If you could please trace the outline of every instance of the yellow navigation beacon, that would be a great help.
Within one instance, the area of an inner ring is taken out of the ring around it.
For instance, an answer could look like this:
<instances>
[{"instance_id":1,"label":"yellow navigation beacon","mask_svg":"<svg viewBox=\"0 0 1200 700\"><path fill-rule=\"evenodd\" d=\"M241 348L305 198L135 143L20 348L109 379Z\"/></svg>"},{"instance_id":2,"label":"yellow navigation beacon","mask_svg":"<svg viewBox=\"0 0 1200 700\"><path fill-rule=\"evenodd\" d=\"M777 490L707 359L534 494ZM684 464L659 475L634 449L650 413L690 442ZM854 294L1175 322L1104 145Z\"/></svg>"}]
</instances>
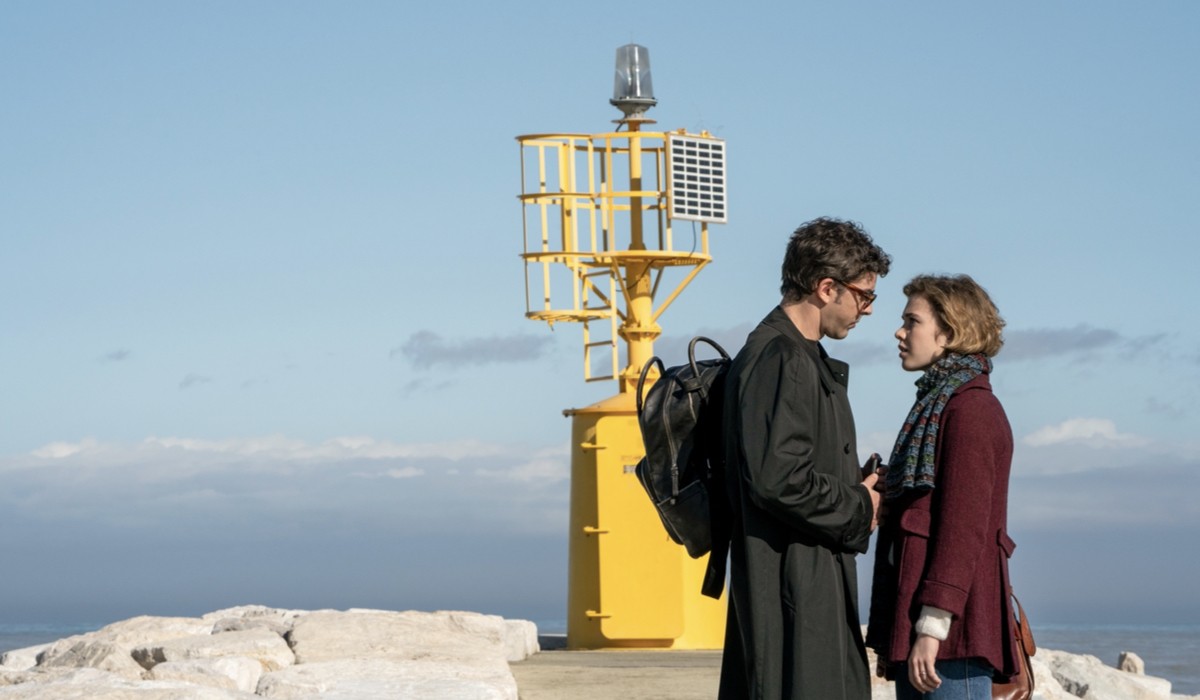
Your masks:
<instances>
[{"instance_id":1,"label":"yellow navigation beacon","mask_svg":"<svg viewBox=\"0 0 1200 700\"><path fill-rule=\"evenodd\" d=\"M588 407L564 411L572 418L572 441L567 640L568 648L632 648L717 649L723 646L726 601L700 596L705 558L694 560L669 538L633 469L644 453L635 408L636 381L662 331L657 320L710 259L708 223L725 223L727 215L726 143L706 133L646 131L645 111L654 105L648 49L630 43L617 49L613 104L624 112L614 131L597 134L537 134L516 137L520 145L527 318L553 323L564 321L582 322L584 378L588 381L616 380L619 393ZM618 338L625 343L624 363Z\"/></svg>"}]
</instances>

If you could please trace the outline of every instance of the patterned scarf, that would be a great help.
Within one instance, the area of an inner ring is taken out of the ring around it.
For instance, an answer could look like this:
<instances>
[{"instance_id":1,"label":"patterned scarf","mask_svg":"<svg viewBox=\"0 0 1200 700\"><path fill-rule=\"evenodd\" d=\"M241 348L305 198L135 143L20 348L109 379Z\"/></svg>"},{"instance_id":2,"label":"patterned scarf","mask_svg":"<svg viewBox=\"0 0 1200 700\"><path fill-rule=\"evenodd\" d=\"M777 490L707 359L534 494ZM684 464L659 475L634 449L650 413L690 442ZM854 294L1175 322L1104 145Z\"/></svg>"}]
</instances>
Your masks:
<instances>
[{"instance_id":1,"label":"patterned scarf","mask_svg":"<svg viewBox=\"0 0 1200 700\"><path fill-rule=\"evenodd\" d=\"M981 374L991 373L992 361L983 354L964 355L950 352L930 366L916 382L917 398L899 433L888 463L885 497L889 499L896 498L911 489L932 489L935 485L935 454L941 414L947 402L956 389Z\"/></svg>"}]
</instances>

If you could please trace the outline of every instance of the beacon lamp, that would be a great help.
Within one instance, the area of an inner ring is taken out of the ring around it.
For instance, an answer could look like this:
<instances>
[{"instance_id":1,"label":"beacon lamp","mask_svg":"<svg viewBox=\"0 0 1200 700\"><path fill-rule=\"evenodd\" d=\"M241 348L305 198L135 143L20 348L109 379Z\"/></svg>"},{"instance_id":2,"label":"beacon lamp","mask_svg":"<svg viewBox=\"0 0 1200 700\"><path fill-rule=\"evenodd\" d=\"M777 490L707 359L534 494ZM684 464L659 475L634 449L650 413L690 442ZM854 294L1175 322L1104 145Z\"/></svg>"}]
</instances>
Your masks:
<instances>
[{"instance_id":1,"label":"beacon lamp","mask_svg":"<svg viewBox=\"0 0 1200 700\"><path fill-rule=\"evenodd\" d=\"M609 102L623 111L626 120L643 119L642 115L657 103L653 93L649 53L646 47L631 43L617 48L616 54L613 97Z\"/></svg>"}]
</instances>

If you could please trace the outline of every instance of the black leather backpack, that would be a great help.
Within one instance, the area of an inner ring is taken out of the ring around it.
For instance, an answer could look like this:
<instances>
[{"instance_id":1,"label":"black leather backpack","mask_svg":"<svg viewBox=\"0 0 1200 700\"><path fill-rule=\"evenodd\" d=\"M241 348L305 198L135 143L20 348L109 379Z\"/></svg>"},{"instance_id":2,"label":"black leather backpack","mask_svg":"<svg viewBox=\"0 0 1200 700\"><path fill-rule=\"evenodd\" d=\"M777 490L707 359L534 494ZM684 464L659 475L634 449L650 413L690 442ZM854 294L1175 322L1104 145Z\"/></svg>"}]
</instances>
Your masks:
<instances>
[{"instance_id":1,"label":"black leather backpack","mask_svg":"<svg viewBox=\"0 0 1200 700\"><path fill-rule=\"evenodd\" d=\"M636 467L636 474L653 503L668 534L673 541L684 546L692 558L710 555L702 593L718 599L723 591L730 522L728 501L724 484L724 450L722 436L722 421L724 380L731 363L730 357L720 345L708 338L697 336L688 343L688 364L667 368L657 356L651 358L643 368L638 384L637 413L646 454ZM718 351L720 358L696 361L695 345L702 340ZM644 383L651 368L656 365L662 374L642 399Z\"/></svg>"}]
</instances>

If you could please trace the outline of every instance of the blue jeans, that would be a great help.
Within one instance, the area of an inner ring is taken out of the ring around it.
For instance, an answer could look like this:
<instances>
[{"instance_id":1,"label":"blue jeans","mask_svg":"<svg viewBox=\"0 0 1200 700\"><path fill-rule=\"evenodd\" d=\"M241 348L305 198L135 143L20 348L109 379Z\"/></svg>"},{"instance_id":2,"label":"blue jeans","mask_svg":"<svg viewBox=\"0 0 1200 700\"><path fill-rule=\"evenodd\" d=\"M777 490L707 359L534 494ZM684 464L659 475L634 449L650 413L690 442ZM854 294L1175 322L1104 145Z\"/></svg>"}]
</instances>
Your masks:
<instances>
[{"instance_id":1,"label":"blue jeans","mask_svg":"<svg viewBox=\"0 0 1200 700\"><path fill-rule=\"evenodd\" d=\"M993 671L990 665L976 659L949 659L936 661L935 668L941 680L941 684L934 692L923 694L913 687L909 679L907 665L898 666L895 688L897 700L990 700L992 696L992 679Z\"/></svg>"}]
</instances>

